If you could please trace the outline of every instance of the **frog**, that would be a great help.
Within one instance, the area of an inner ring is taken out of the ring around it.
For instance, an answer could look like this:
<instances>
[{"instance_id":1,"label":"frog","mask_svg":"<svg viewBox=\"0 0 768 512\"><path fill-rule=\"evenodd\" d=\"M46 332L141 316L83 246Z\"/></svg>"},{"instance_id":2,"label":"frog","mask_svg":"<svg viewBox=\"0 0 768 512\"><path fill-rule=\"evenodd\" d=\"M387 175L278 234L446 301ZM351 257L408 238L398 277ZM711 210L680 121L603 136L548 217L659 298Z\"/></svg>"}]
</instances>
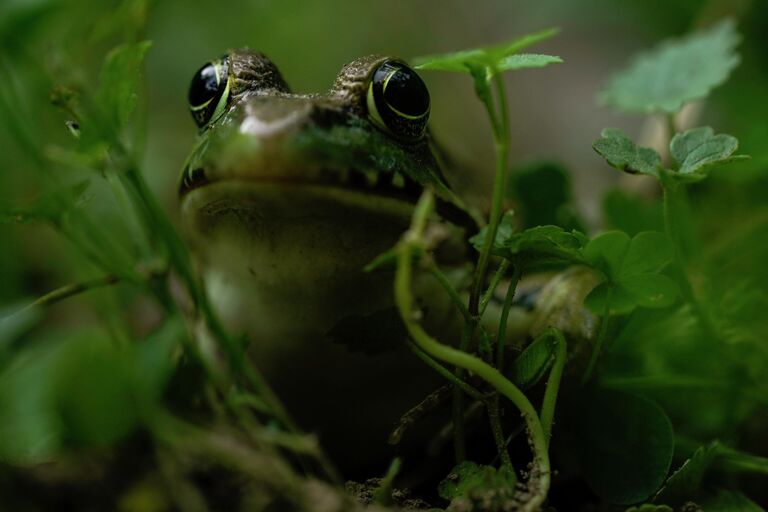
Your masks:
<instances>
[{"instance_id":1,"label":"frog","mask_svg":"<svg viewBox=\"0 0 768 512\"><path fill-rule=\"evenodd\" d=\"M194 75L189 90L190 112L200 131L178 181L182 226L214 308L231 332L244 333L249 341L248 355L302 429L314 432L341 470L354 474L369 471L381 472L394 454L386 437L402 414L444 382L411 352L393 302L393 270L364 271L366 265L393 246L408 227L415 203L426 186L438 197L438 213L453 230L445 238L455 261L464 259L466 233L477 229L477 217L467 208L446 179L440 152L428 127L431 97L423 80L402 58L380 55L362 57L344 65L327 93L311 94L293 93L275 64L262 53L240 48L203 65ZM415 289L427 325L449 343L461 333L461 316L434 278L418 277ZM412 445L422 449L426 439L413 438Z\"/></svg>"}]
</instances>

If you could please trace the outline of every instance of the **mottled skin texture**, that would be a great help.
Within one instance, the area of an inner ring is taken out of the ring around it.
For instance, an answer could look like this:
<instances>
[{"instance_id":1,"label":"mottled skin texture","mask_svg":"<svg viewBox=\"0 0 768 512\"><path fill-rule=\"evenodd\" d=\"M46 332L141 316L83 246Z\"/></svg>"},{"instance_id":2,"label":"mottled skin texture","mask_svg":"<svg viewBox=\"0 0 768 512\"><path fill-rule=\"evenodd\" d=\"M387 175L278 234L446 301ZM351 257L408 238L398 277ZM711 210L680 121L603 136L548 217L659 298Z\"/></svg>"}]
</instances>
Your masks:
<instances>
[{"instance_id":1,"label":"mottled skin texture","mask_svg":"<svg viewBox=\"0 0 768 512\"><path fill-rule=\"evenodd\" d=\"M392 271L362 272L365 265L394 244L408 225L413 203L424 183L432 185L443 199L442 208L449 215L462 215L431 151L429 135L407 144L376 128L368 118L365 99L370 75L387 57L369 56L346 65L327 94L307 95L292 94L276 67L263 55L247 50L231 51L232 99L224 115L203 131L185 166L180 188L183 223L215 307L232 331L248 333L251 356L302 427L317 433L338 464L351 475L363 471L383 472L393 451L385 440L400 415L440 384L439 378L408 351L392 308ZM460 319L432 279L422 275L415 290L426 308L426 325L449 341L460 331ZM411 458L420 457L426 443L414 435L404 441ZM358 334L359 319L372 319L376 335Z\"/></svg>"}]
</instances>

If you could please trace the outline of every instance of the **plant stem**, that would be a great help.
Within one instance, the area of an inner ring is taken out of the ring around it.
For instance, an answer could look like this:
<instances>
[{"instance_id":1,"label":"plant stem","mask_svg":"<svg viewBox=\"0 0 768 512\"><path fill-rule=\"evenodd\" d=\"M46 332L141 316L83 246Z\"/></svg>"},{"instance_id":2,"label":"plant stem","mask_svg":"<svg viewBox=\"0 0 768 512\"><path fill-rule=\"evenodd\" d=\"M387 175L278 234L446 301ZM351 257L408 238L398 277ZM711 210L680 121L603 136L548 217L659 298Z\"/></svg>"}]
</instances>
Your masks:
<instances>
[{"instance_id":1,"label":"plant stem","mask_svg":"<svg viewBox=\"0 0 768 512\"><path fill-rule=\"evenodd\" d=\"M471 322L472 317L462 299L447 277L438 267L434 261L430 261L428 267L430 272L443 287L449 295L457 309L459 310L466 322Z\"/></svg>"},{"instance_id":2,"label":"plant stem","mask_svg":"<svg viewBox=\"0 0 768 512\"><path fill-rule=\"evenodd\" d=\"M543 429L549 443L551 437L552 427L556 402L563 371L567 356L567 345L564 336L560 330L553 328L544 333L545 336L552 336L556 342L555 353L555 360L551 369L545 389L540 416Z\"/></svg>"},{"instance_id":3,"label":"plant stem","mask_svg":"<svg viewBox=\"0 0 768 512\"><path fill-rule=\"evenodd\" d=\"M503 259L499 266L499 267L494 275L488 288L480 301L478 316L482 317L488 305L493 297L495 291L504 275L505 275L511 263L508 259Z\"/></svg>"},{"instance_id":4,"label":"plant stem","mask_svg":"<svg viewBox=\"0 0 768 512\"><path fill-rule=\"evenodd\" d=\"M465 393L475 399L481 401L485 400L484 394L457 376L447 368L433 358L415 343L409 340L408 343L409 347L420 359L442 376Z\"/></svg>"},{"instance_id":5,"label":"plant stem","mask_svg":"<svg viewBox=\"0 0 768 512\"><path fill-rule=\"evenodd\" d=\"M422 237L426 220L434 205L434 198L431 190L425 190L415 209L411 227L396 246L397 264L394 287L395 301L403 321L413 341L434 358L470 371L490 384L513 403L520 411L526 424L533 452L533 470L529 481L530 491L533 495L521 510L526 511L538 510L545 499L550 486L550 470L547 439L534 407L521 391L497 370L477 357L439 342L428 334L420 324L414 308L414 301L411 290L412 273L411 258L413 249L422 244Z\"/></svg>"},{"instance_id":6,"label":"plant stem","mask_svg":"<svg viewBox=\"0 0 768 512\"><path fill-rule=\"evenodd\" d=\"M68 298L86 291L114 284L119 282L121 278L111 275L106 276L83 282L70 284L59 288L48 293L40 297L30 304L24 307L23 310L38 307L50 306Z\"/></svg>"},{"instance_id":7,"label":"plant stem","mask_svg":"<svg viewBox=\"0 0 768 512\"><path fill-rule=\"evenodd\" d=\"M496 446L498 455L501 460L501 464L506 467L513 468L512 462L507 449L507 444L505 439L500 417L500 398L498 393L487 400L487 407L490 425Z\"/></svg>"},{"instance_id":8,"label":"plant stem","mask_svg":"<svg viewBox=\"0 0 768 512\"><path fill-rule=\"evenodd\" d=\"M506 332L509 313L513 302L517 286L521 277L521 272L518 265L513 269L513 275L511 279L505 296L505 300L502 309L496 343L496 367L503 372L504 362L504 351L506 343Z\"/></svg>"},{"instance_id":9,"label":"plant stem","mask_svg":"<svg viewBox=\"0 0 768 512\"><path fill-rule=\"evenodd\" d=\"M606 337L610 318L610 304L613 293L613 288L611 285L608 289L600 325L599 333L592 351L588 365L582 379L582 384L587 383L590 379Z\"/></svg>"},{"instance_id":10,"label":"plant stem","mask_svg":"<svg viewBox=\"0 0 768 512\"><path fill-rule=\"evenodd\" d=\"M485 277L493 245L501 218L503 200L506 190L509 143L508 139L509 127L508 112L505 89L501 75L492 69L494 80L494 84L498 100L500 126L493 131L496 160L496 168L494 178L491 209L487 233L480 252L468 309L473 315L477 315L479 311L479 299L484 285ZM485 104L492 119L494 115L490 105Z\"/></svg>"}]
</instances>

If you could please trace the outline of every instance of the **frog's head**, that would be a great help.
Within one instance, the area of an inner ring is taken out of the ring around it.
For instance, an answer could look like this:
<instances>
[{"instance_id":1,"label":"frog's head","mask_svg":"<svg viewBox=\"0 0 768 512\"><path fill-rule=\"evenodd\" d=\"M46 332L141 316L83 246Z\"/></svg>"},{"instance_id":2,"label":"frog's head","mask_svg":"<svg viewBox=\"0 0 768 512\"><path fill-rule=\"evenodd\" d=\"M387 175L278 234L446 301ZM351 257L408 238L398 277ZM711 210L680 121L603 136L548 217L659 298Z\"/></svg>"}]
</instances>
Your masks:
<instances>
[{"instance_id":1,"label":"frog's head","mask_svg":"<svg viewBox=\"0 0 768 512\"><path fill-rule=\"evenodd\" d=\"M200 245L242 249L250 256L269 249L271 255L259 259L262 263L279 258L282 268L290 268L292 253L298 260L314 250L314 259L326 255L328 265L337 266L339 260L355 265L392 245L407 226L414 202L424 186L430 185L442 199L440 206L443 216L468 219L447 184L435 156L427 124L430 111L429 92L420 77L400 59L383 56L362 57L343 67L331 88L324 94L293 94L275 65L265 55L241 48L203 66L193 77L189 93L191 113L200 130L198 142L187 160L180 181L183 220ZM339 250L349 255L352 250L357 257L340 257Z\"/></svg>"},{"instance_id":2,"label":"frog's head","mask_svg":"<svg viewBox=\"0 0 768 512\"><path fill-rule=\"evenodd\" d=\"M400 59L382 56L364 57L344 66L328 93L308 95L292 93L276 66L262 54L243 49L206 64L194 76L189 93L191 112L201 131L199 142L187 161L181 178L180 193L183 198L197 189L217 182L230 181L316 185L413 202L424 185L429 184L447 197L451 194L432 151L427 125L430 109L429 93L422 79Z\"/></svg>"}]
</instances>

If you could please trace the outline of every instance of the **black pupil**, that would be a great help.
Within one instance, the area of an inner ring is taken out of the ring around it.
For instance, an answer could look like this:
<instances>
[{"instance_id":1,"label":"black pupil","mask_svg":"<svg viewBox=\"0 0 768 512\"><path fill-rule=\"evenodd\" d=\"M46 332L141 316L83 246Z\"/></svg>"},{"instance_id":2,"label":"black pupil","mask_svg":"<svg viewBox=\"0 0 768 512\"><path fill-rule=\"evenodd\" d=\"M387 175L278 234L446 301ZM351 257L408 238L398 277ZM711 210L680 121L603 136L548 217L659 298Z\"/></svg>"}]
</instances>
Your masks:
<instances>
[{"instance_id":1,"label":"black pupil","mask_svg":"<svg viewBox=\"0 0 768 512\"><path fill-rule=\"evenodd\" d=\"M413 70L401 65L396 65L397 69L389 79L384 90L384 97L388 105L401 113L412 116L419 116L425 113L429 108L429 94L425 84L422 80Z\"/></svg>"},{"instance_id":2,"label":"black pupil","mask_svg":"<svg viewBox=\"0 0 768 512\"><path fill-rule=\"evenodd\" d=\"M216 77L216 71L214 65L209 63L202 67L195 75L190 86L189 93L189 104L194 107L203 105L206 102L215 97L219 87L219 83Z\"/></svg>"}]
</instances>

